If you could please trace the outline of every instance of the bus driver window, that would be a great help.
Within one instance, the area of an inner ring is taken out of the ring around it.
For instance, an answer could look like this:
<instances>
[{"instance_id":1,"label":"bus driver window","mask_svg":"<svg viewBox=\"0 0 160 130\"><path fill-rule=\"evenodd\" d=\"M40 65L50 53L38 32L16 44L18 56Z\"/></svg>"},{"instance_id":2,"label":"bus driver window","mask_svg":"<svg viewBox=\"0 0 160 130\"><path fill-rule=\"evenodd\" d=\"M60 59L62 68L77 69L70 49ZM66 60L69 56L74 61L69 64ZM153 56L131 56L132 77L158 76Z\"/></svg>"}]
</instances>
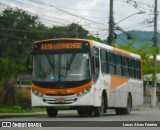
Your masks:
<instances>
[{"instance_id":1,"label":"bus driver window","mask_svg":"<svg viewBox=\"0 0 160 130\"><path fill-rule=\"evenodd\" d=\"M99 73L99 52L98 48L95 48L94 46L93 51L93 73L94 73L93 77L94 81L96 81L98 77Z\"/></svg>"}]
</instances>

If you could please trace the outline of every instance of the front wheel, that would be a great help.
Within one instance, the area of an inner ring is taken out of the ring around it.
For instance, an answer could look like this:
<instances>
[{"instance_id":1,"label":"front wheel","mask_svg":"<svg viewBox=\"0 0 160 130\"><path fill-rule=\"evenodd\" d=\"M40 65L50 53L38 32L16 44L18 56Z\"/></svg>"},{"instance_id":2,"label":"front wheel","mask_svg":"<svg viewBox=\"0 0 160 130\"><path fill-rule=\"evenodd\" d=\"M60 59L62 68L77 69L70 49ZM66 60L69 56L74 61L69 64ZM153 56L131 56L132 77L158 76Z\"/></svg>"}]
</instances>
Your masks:
<instances>
[{"instance_id":1,"label":"front wheel","mask_svg":"<svg viewBox=\"0 0 160 130\"><path fill-rule=\"evenodd\" d=\"M94 107L94 114L96 117L100 117L104 115L103 114L105 110L105 106L104 103L105 105L105 100L103 96L102 97L101 102L101 106L99 107Z\"/></svg>"},{"instance_id":2,"label":"front wheel","mask_svg":"<svg viewBox=\"0 0 160 130\"><path fill-rule=\"evenodd\" d=\"M58 109L55 109L51 107L47 107L46 109L47 111L47 115L50 117L56 117L58 112Z\"/></svg>"}]
</instances>

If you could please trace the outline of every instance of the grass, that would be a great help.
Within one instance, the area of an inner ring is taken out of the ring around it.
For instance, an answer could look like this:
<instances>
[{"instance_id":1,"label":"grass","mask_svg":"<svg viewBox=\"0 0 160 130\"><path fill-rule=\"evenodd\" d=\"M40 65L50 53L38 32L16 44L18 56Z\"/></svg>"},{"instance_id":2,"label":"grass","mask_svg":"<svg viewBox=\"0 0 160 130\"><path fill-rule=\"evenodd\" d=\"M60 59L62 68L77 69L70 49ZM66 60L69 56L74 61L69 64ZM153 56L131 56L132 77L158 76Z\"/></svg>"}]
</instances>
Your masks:
<instances>
[{"instance_id":1,"label":"grass","mask_svg":"<svg viewBox=\"0 0 160 130\"><path fill-rule=\"evenodd\" d=\"M20 107L16 106L11 106L7 105L9 106L0 106L0 113L20 113L25 111Z\"/></svg>"},{"instance_id":2,"label":"grass","mask_svg":"<svg viewBox=\"0 0 160 130\"><path fill-rule=\"evenodd\" d=\"M44 108L34 108L24 109L21 107L17 106L5 105L7 106L1 105L0 106L0 113L18 113L31 112L35 112L44 111Z\"/></svg>"}]
</instances>

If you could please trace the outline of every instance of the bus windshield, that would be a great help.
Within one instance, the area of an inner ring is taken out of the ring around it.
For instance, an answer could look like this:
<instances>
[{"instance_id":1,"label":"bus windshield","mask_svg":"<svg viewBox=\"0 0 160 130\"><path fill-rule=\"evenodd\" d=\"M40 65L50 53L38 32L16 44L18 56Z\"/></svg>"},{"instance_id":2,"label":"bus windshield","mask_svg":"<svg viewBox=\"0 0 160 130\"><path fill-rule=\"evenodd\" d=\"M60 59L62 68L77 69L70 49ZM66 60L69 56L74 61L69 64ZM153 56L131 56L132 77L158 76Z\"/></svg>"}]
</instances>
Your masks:
<instances>
[{"instance_id":1,"label":"bus windshield","mask_svg":"<svg viewBox=\"0 0 160 130\"><path fill-rule=\"evenodd\" d=\"M78 53L73 53L71 54L67 53L49 54L44 54L38 55L38 54L33 56L33 81L42 82L51 82L70 81L76 81L87 80L91 78L91 71L89 53L85 53L79 52L81 53L76 52Z\"/></svg>"}]
</instances>

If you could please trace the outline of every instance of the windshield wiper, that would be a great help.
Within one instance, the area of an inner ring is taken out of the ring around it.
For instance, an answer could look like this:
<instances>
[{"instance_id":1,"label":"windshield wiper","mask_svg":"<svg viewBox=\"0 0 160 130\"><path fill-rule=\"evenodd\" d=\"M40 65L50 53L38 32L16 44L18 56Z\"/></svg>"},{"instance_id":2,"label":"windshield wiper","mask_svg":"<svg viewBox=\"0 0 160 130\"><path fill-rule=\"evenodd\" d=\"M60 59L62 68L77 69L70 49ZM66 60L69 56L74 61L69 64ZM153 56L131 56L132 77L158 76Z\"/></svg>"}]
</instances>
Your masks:
<instances>
[{"instance_id":1,"label":"windshield wiper","mask_svg":"<svg viewBox=\"0 0 160 130\"><path fill-rule=\"evenodd\" d=\"M53 77L54 75L54 69L55 71L54 67L55 68L54 64L55 60L54 62L55 59L54 57L52 66L53 68L52 67L53 71Z\"/></svg>"},{"instance_id":2,"label":"windshield wiper","mask_svg":"<svg viewBox=\"0 0 160 130\"><path fill-rule=\"evenodd\" d=\"M68 65L68 60L67 58L66 69L66 73L65 77L67 77L68 67L67 69Z\"/></svg>"},{"instance_id":3,"label":"windshield wiper","mask_svg":"<svg viewBox=\"0 0 160 130\"><path fill-rule=\"evenodd\" d=\"M70 59L68 64L67 65L67 69L70 70L71 64L72 64L74 59L76 55L76 53L72 54L72 55Z\"/></svg>"}]
</instances>

